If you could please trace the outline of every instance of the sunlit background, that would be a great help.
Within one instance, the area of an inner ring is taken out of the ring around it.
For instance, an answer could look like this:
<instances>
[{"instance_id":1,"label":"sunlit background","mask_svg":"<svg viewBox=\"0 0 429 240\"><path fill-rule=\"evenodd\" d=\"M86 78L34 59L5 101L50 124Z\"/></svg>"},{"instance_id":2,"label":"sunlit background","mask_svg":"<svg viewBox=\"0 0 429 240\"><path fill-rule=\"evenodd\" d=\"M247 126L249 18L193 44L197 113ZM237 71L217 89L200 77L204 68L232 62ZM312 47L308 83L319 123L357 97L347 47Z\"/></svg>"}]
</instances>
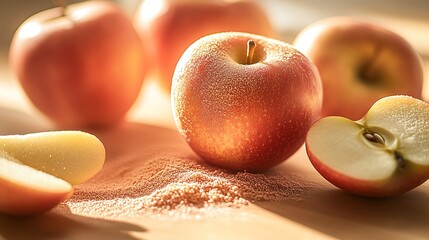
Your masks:
<instances>
[{"instance_id":1,"label":"sunlit background","mask_svg":"<svg viewBox=\"0 0 429 240\"><path fill-rule=\"evenodd\" d=\"M381 1L365 0L327 0L323 1L317 0L260 0L260 2L266 9L274 25L282 35L284 41L290 41L295 36L297 32L310 23L328 16L339 15L346 15L361 16L374 21L380 22L390 27L410 40L423 55L429 56L429 1L425 0L411 0L407 1L395 0L385 0ZM7 51L14 32L25 19L38 12L53 7L52 1L46 0L7 0L5 1L0 1L0 32L1 65L3 69L7 61ZM130 15L133 16L133 11L140 0L117 0ZM68 0L67 3L81 2L76 0Z\"/></svg>"},{"instance_id":2,"label":"sunlit background","mask_svg":"<svg viewBox=\"0 0 429 240\"><path fill-rule=\"evenodd\" d=\"M297 33L304 27L309 24L320 19L330 16L339 15L345 15L358 16L384 25L398 33L408 40L417 50L424 60L425 69L429 69L429 1L425 0L411 0L407 1L395 0L384 0L380 1L368 0L350 0L346 1L340 0L259 0L261 4L266 10L273 24L277 29L280 34L281 39L288 42L292 42ZM0 81L14 80L14 78L8 67L8 51L11 40L14 33L20 24L27 18L36 13L53 7L52 1L48 0L5 0L0 2ZM132 17L135 9L140 2L139 0L116 0L128 13ZM73 0L67 0L68 4L81 1Z\"/></svg>"}]
</instances>

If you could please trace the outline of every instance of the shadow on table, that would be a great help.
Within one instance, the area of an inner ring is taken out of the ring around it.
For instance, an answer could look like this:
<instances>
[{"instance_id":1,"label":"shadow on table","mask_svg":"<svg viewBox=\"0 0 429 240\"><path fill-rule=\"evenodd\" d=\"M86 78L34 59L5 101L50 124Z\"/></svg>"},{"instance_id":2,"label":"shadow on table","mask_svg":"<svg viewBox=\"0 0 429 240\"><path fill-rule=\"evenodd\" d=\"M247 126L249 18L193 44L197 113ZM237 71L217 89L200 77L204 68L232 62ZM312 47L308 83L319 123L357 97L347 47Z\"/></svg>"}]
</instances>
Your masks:
<instances>
[{"instance_id":1,"label":"shadow on table","mask_svg":"<svg viewBox=\"0 0 429 240\"><path fill-rule=\"evenodd\" d=\"M278 215L312 229L340 239L376 239L382 237L388 239L409 239L414 237L420 239L427 239L429 236L429 195L420 189L416 189L408 193L396 197L385 199L375 199L360 197L348 194L337 189L330 188L314 190L300 202L267 203L269 202L256 203L257 205ZM423 185L421 188L428 187Z\"/></svg>"},{"instance_id":2,"label":"shadow on table","mask_svg":"<svg viewBox=\"0 0 429 240\"><path fill-rule=\"evenodd\" d=\"M74 215L66 216L51 212L45 214L28 217L20 217L4 215L0 214L0 239L13 240L23 240L32 239L36 240L47 239L70 239L113 240L133 240L138 238L131 236L129 232L145 232L147 230L139 226L128 223L101 219L92 218Z\"/></svg>"}]
</instances>

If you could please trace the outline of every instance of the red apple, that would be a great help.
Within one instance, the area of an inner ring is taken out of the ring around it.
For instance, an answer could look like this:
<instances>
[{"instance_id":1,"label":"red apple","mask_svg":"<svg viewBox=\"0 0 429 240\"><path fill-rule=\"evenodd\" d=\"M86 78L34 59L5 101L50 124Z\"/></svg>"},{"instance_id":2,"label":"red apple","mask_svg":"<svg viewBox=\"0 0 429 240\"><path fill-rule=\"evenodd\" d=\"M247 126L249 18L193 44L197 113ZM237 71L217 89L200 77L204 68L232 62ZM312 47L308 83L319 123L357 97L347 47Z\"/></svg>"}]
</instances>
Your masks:
<instances>
[{"instance_id":1,"label":"red apple","mask_svg":"<svg viewBox=\"0 0 429 240\"><path fill-rule=\"evenodd\" d=\"M123 12L119 7L107 1L87 1L60 8L56 8L41 12L31 17L23 23L17 31L13 39L10 50L10 64L16 74L29 98L38 109L60 126L73 128L101 126L109 126L121 120L134 102L140 90L145 73L142 45L130 19Z\"/></svg>"},{"instance_id":2,"label":"red apple","mask_svg":"<svg viewBox=\"0 0 429 240\"><path fill-rule=\"evenodd\" d=\"M142 41L151 60L150 65L150 75L154 77L159 84L169 93L171 89L171 82L175 67L179 59L188 46L200 38L213 33L229 31L236 31L253 33L272 37L276 35L263 8L254 1L248 0L222 0L216 1L184 0L144 0L136 12L134 24L141 37Z\"/></svg>"},{"instance_id":3,"label":"red apple","mask_svg":"<svg viewBox=\"0 0 429 240\"><path fill-rule=\"evenodd\" d=\"M215 165L232 170L247 171L261 171L272 167L280 163L296 152L304 142L307 131L319 115L322 99L321 83L316 69L306 57L290 45L280 41L258 35L235 32L229 32L210 35L202 38L191 45L178 62L173 79L172 94L172 108L177 127L192 149L206 161Z\"/></svg>"},{"instance_id":4,"label":"red apple","mask_svg":"<svg viewBox=\"0 0 429 240\"><path fill-rule=\"evenodd\" d=\"M343 116L355 120L360 119L377 100L386 96L398 94L408 95L421 99L423 79L422 67L418 55L410 44L397 34L381 26L353 18L345 17L332 17L312 24L303 30L297 37L294 44L296 48L305 54L318 68L322 81L324 96L322 115L326 116L331 115Z\"/></svg>"},{"instance_id":5,"label":"red apple","mask_svg":"<svg viewBox=\"0 0 429 240\"><path fill-rule=\"evenodd\" d=\"M383 98L375 103L370 109L364 118L358 121L353 121L343 117L334 116L322 118L314 124L309 131L306 141L306 147L309 158L317 171L331 183L348 192L359 195L374 197L385 197L394 196L413 189L429 179L429 104L415 98L404 96L393 96Z\"/></svg>"}]
</instances>

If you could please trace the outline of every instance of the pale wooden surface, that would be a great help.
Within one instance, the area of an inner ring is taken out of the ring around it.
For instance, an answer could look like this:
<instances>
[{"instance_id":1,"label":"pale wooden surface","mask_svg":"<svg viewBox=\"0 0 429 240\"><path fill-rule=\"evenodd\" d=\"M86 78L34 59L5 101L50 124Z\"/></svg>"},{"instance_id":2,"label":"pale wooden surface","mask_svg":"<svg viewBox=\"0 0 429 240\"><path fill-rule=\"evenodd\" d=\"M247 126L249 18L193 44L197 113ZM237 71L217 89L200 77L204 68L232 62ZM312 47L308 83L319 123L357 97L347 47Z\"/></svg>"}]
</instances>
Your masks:
<instances>
[{"instance_id":1,"label":"pale wooden surface","mask_svg":"<svg viewBox=\"0 0 429 240\"><path fill-rule=\"evenodd\" d=\"M142 239L334 239L429 239L429 182L416 189L398 197L380 200L356 197L342 192L325 181L311 166L302 148L296 155L281 165L275 170L296 173L312 183L311 190L304 192L301 200L287 200L283 202L256 202L247 207L233 210L228 217L200 219L176 220L155 219L144 216L138 218L110 219L77 215L63 210L56 210L40 216L29 218L17 218L0 215L0 239ZM312 21L333 14L347 14L364 16L389 26L404 35L419 51L424 61L427 80L429 73L428 57L429 53L429 22L422 9L411 12L403 10L402 15L395 12L395 8L387 7L384 12L375 12L378 8L360 12L355 8L339 5L340 11L329 10L329 4L324 5L315 1L308 1L315 5L313 10L305 8L294 1L288 2L270 1L272 5L267 7L271 12L277 26L282 32L284 40L290 41L299 28ZM43 131L53 128L49 122L29 104L8 68L3 57L0 63L0 134L10 134ZM127 124L136 124L141 130L143 139L145 131L155 134L158 130L177 137L171 117L168 96L159 93L154 85L149 83L129 115L129 121L120 131L127 132ZM294 8L293 14L287 16L282 21L283 10L274 4ZM294 17L299 17L300 11L314 13L289 26ZM425 98L427 99L429 86L425 84ZM130 139L120 139L125 142ZM384 9L378 4L379 9Z\"/></svg>"}]
</instances>

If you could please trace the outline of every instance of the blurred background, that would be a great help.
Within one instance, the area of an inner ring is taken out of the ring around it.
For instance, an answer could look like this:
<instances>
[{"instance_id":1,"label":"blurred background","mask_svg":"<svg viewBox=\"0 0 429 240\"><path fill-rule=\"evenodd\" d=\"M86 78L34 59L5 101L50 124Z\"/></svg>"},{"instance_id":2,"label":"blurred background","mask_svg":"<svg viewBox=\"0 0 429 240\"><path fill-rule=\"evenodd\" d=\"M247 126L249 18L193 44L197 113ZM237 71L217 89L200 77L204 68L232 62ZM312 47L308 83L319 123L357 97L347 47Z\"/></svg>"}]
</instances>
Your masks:
<instances>
[{"instance_id":1,"label":"blurred background","mask_svg":"<svg viewBox=\"0 0 429 240\"><path fill-rule=\"evenodd\" d=\"M426 75L429 75L429 31L429 1L425 0L381 0L379 1L369 0L258 0L266 10L273 24L279 32L282 39L287 42L292 42L297 33L310 23L329 16L342 15L358 16L384 25L406 38L417 50L424 60ZM14 75L10 72L8 64L8 54L9 46L15 31L24 20L36 13L53 7L52 1L48 0L0 0L0 82L2 82L14 79ZM128 13L132 17L137 6L142 1L138 0L116 0ZM69 0L65 2L68 4L81 1L73 0Z\"/></svg>"}]
</instances>

